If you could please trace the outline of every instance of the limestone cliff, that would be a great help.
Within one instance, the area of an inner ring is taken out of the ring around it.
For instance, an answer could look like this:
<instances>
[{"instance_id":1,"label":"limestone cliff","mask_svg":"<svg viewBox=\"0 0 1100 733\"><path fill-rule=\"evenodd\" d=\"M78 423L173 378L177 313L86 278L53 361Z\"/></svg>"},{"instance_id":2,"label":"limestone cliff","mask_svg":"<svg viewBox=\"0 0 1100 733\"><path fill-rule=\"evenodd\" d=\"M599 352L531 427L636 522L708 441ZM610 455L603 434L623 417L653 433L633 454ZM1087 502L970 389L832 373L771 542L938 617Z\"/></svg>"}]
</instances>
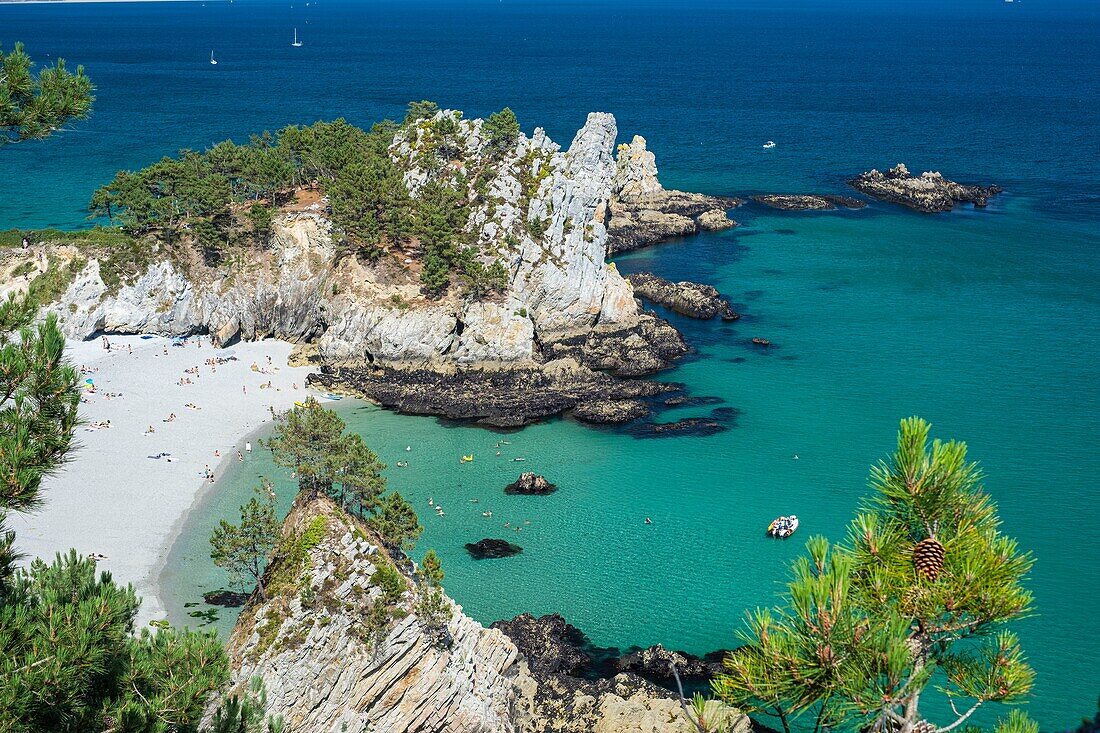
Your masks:
<instances>
[{"instance_id":1,"label":"limestone cliff","mask_svg":"<svg viewBox=\"0 0 1100 733\"><path fill-rule=\"evenodd\" d=\"M321 356L329 363L421 362L437 360L461 363L507 363L539 361L538 342L560 334L584 332L598 325L635 323L640 315L630 287L612 266L606 265L607 233L601 218L611 194L617 128L611 115L594 113L564 152L538 128L530 138L521 135L514 150L492 165L494 176L471 214L467 229L476 237L482 258L502 257L509 269L509 286L500 297L475 301L456 292L434 300L421 295L413 260L366 264L335 256L334 231L323 210L285 214L275 222L269 248L227 268L161 258L114 292L104 283L98 259L90 259L56 305L69 337L87 338L97 332L134 332L176 335L207 331L224 340L273 336L295 340L319 339ZM465 151L462 165L429 172L419 169L430 126L414 125L398 133L391 150L413 195L429 177L460 177L462 169L482 167L489 154L480 132L481 120L465 120L456 112L441 111L455 120Z\"/></svg>"},{"instance_id":2,"label":"limestone cliff","mask_svg":"<svg viewBox=\"0 0 1100 733\"><path fill-rule=\"evenodd\" d=\"M413 237L371 262L348 254L327 213L327 199L287 207L275 218L267 246L235 249L221 261L207 262L192 248L155 241L139 267L121 277L109 255L97 250L68 265L79 269L54 306L69 337L88 338L97 333L210 334L220 342L269 337L317 344L326 389L347 389L397 408L415 412L423 401L415 395L385 399L410 370L435 375L427 391L446 392L438 383L458 375L479 405L436 409L433 414L470 415L500 424L517 424L578 405L585 398L612 398L603 373L637 378L665 368L688 349L674 328L642 311L631 286L605 258L626 240L651 242L708 227L733 226L724 211L733 201L664 190L657 180L654 159L639 136L616 152L617 126L611 114L593 112L564 151L539 128L529 137L520 133L512 149L500 151L482 135L483 122L447 109L399 128L388 151L413 198L431 181L460 193L468 207L465 235L483 264L503 263L508 285L499 293L474 297L453 286L440 296L427 296L420 284L421 254ZM548 411L519 414L491 403L496 393L477 388L488 372L501 370L537 374L528 384L544 384ZM440 146L439 128L449 129L447 146Z\"/></svg>"},{"instance_id":3,"label":"limestone cliff","mask_svg":"<svg viewBox=\"0 0 1100 733\"><path fill-rule=\"evenodd\" d=\"M232 692L244 688L255 675L265 680L270 713L281 715L293 733L435 732L440 733L582 733L684 733L689 730L678 703L670 694L629 673L598 682L537 673L505 633L482 626L463 614L461 608L443 595L443 625L420 604L428 591L414 576L410 562L387 554L367 527L324 497L309 501L300 496L285 522L280 545L265 574L265 595L254 594L243 610L228 644L232 668ZM738 733L746 731L746 718L738 715Z\"/></svg>"},{"instance_id":4,"label":"limestone cliff","mask_svg":"<svg viewBox=\"0 0 1100 733\"><path fill-rule=\"evenodd\" d=\"M735 226L736 222L729 218L726 211L742 204L740 200L730 197L718 197L665 189L659 182L654 154L647 149L647 141L637 134L630 143L619 146L608 209L609 252L613 253L635 249L704 231L720 231Z\"/></svg>"}]
</instances>

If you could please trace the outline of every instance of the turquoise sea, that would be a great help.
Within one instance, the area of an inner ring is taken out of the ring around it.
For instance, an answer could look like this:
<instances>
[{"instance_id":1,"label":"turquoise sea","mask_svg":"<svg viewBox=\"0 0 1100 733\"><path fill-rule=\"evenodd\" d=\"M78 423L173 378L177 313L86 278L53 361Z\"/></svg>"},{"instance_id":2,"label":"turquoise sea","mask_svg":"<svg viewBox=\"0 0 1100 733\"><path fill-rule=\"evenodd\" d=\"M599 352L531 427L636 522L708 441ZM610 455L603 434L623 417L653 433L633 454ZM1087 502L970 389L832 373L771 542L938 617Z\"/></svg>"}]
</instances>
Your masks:
<instances>
[{"instance_id":1,"label":"turquoise sea","mask_svg":"<svg viewBox=\"0 0 1100 733\"><path fill-rule=\"evenodd\" d=\"M340 411L390 465L389 483L415 502L426 529L419 548L435 547L444 559L447 590L478 620L489 622L525 611L562 613L601 646L664 644L698 653L732 645L746 608L774 601L806 535L840 538L865 488L868 465L892 449L898 419L916 413L933 422L936 436L963 438L984 467L1007 530L1035 552L1036 615L1018 626L1039 678L1028 710L1048 731L1071 726L1096 709L1100 639L1095 627L1100 555L1092 514L1100 494L1100 195L1094 181L1100 160L1100 16L1089 4L913 3L687 3L379 2L238 2L0 6L0 37L24 40L32 52L83 63L100 88L95 117L47 143L12 146L0 153L0 226L81 226L86 198L119 167L138 167L161 155L266 128L342 115L359 124L399 114L409 99L429 98L479 116L509 104L529 133L537 123L565 145L592 109L615 112L622 136L646 135L667 186L714 193L843 192L846 175L902 161L964 181L1000 183L1007 190L987 208L929 217L882 204L854 213L782 214L748 205L734 212L741 227L618 257L619 268L714 283L747 315L737 324L699 323L667 314L697 351L663 376L738 412L732 429L713 436L646 439L556 419L509 434L390 413L344 400ZM189 518L164 577L175 621L198 623L190 604L223 581L209 565L207 538L216 519L232 516L270 465L259 452L214 487ZM540 471L562 488L549 497L505 497L501 490L521 470ZM506 536L525 550L504 561L473 562L462 545L485 536ZM794 512L803 520L799 539L780 544L761 536L771 517ZM708 406L669 411L661 419L708 414ZM776 346L762 352L746 342L759 334ZM443 519L428 510L429 497L446 508ZM285 475L279 483L286 504L293 492ZM306 45L289 47L294 26Z\"/></svg>"}]
</instances>

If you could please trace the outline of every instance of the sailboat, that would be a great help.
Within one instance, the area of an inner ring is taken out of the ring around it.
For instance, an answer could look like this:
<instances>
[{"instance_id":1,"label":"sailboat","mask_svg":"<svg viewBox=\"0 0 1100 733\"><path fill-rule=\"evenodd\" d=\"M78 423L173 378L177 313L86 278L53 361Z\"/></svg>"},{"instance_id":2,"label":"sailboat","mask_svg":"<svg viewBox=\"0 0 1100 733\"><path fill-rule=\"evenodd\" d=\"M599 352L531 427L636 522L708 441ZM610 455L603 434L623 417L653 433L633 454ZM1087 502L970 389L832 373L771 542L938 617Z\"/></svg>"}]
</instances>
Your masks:
<instances>
[{"instance_id":1,"label":"sailboat","mask_svg":"<svg viewBox=\"0 0 1100 733\"><path fill-rule=\"evenodd\" d=\"M217 62L214 56L214 52L212 49L211 53L210 64L215 65L219 62Z\"/></svg>"},{"instance_id":2,"label":"sailboat","mask_svg":"<svg viewBox=\"0 0 1100 733\"><path fill-rule=\"evenodd\" d=\"M294 30L294 40L292 44L293 47L300 47L303 45L301 41L298 40L296 27Z\"/></svg>"}]
</instances>

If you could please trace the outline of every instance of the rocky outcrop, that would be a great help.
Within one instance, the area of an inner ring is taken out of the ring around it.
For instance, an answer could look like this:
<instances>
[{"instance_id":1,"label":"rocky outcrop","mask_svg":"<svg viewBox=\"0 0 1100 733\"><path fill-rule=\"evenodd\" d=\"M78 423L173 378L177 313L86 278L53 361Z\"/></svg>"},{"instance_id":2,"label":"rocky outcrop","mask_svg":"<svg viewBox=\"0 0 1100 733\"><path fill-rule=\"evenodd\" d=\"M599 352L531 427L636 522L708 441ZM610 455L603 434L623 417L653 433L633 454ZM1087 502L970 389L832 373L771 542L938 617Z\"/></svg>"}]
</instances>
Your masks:
<instances>
[{"instance_id":1,"label":"rocky outcrop","mask_svg":"<svg viewBox=\"0 0 1100 733\"><path fill-rule=\"evenodd\" d=\"M311 501L299 496L286 519L280 544L264 575L266 595L253 594L241 614L227 644L231 667L230 695L245 690L254 676L264 680L269 714L284 717L286 729L298 733L372 733L379 731L455 733L683 733L687 722L671 694L629 673L596 682L569 676L585 668L585 655L568 644L567 623L544 635L541 648L529 636L523 654L505 631L482 626L463 614L461 607L442 595L443 614L432 615L428 605L421 603L429 591L416 580L409 561L389 556L366 525L323 497ZM735 733L746 733L747 719L727 709ZM405 590L392 588L395 573Z\"/></svg>"},{"instance_id":2,"label":"rocky outcrop","mask_svg":"<svg viewBox=\"0 0 1100 733\"><path fill-rule=\"evenodd\" d=\"M565 151L539 128L530 137L521 134L510 152L491 151L478 121L447 110L399 129L389 150L413 197L430 180L466 194L470 213L465 229L482 264L502 263L509 286L490 297L470 298L454 287L437 299L422 294L415 260L403 254L370 262L338 256L332 225L321 206L276 216L269 247L241 250L228 265L207 263L186 245L145 241L148 263L121 279L108 261L89 257L55 307L69 337L88 338L98 333L210 334L219 342L270 337L311 344L325 373L317 379L328 388L357 393L396 409L514 426L599 399L602 405L662 389L618 384L614 378L644 377L668 367L688 349L673 326L641 311L630 285L607 259L609 210L620 205L692 218L690 228L726 226L723 207L731 202L661 189L652 157L639 137L614 157L618 132L614 116L593 112ZM445 166L424 163L437 152L432 127L446 117L454 138ZM720 215L701 225L694 218L716 210ZM619 415L641 413L636 403ZM607 409L580 411L594 418Z\"/></svg>"},{"instance_id":3,"label":"rocky outcrop","mask_svg":"<svg viewBox=\"0 0 1100 733\"><path fill-rule=\"evenodd\" d=\"M572 417L583 422L608 425L621 425L648 416L651 411L647 403L639 399L594 399L579 404L569 413Z\"/></svg>"},{"instance_id":4,"label":"rocky outcrop","mask_svg":"<svg viewBox=\"0 0 1100 733\"><path fill-rule=\"evenodd\" d=\"M710 653L702 658L685 652L665 649L661 644L656 645L627 654L615 661L615 669L621 672L629 672L666 684L674 682L673 666L682 681L700 682L710 680L725 670L722 661L727 652L723 650Z\"/></svg>"},{"instance_id":5,"label":"rocky outcrop","mask_svg":"<svg viewBox=\"0 0 1100 733\"><path fill-rule=\"evenodd\" d=\"M620 379L584 366L568 357L541 365L521 365L505 368L446 368L337 367L309 377L309 383L329 390L343 388L394 410L410 414L437 415L500 427L516 427L567 411L594 400L631 400L676 389L673 385L630 379Z\"/></svg>"},{"instance_id":6,"label":"rocky outcrop","mask_svg":"<svg viewBox=\"0 0 1100 733\"><path fill-rule=\"evenodd\" d=\"M571 359L590 369L606 372L617 377L639 377L653 374L671 366L674 361L689 351L680 333L666 321L645 313L631 325L626 327L617 325L602 326L586 331L557 334L551 339L542 343L542 352L545 358L554 360Z\"/></svg>"},{"instance_id":7,"label":"rocky outcrop","mask_svg":"<svg viewBox=\"0 0 1100 733\"><path fill-rule=\"evenodd\" d=\"M546 495L557 491L557 485L550 482L544 477L531 472L523 472L516 481L506 486L504 490L504 494L515 495Z\"/></svg>"},{"instance_id":8,"label":"rocky outcrop","mask_svg":"<svg viewBox=\"0 0 1100 733\"><path fill-rule=\"evenodd\" d=\"M861 192L879 200L900 204L925 213L948 212L960 203L971 203L978 207L986 206L989 198L1004 189L996 185L985 186L960 184L945 178L938 172L925 172L918 176L911 175L905 165L900 164L885 172L874 170L864 173L849 181L849 185Z\"/></svg>"},{"instance_id":9,"label":"rocky outcrop","mask_svg":"<svg viewBox=\"0 0 1100 733\"><path fill-rule=\"evenodd\" d=\"M720 314L723 320L736 320L740 317L712 286L686 281L674 283L649 273L636 273L627 277L637 296L668 308L680 314L699 319L709 319Z\"/></svg>"},{"instance_id":10,"label":"rocky outcrop","mask_svg":"<svg viewBox=\"0 0 1100 733\"><path fill-rule=\"evenodd\" d=\"M227 645L232 667L233 692L243 689L254 675L264 679L270 713L283 716L288 729L300 733L362 733L385 730L430 730L472 733L491 730L509 733L528 729L530 701L523 698L533 684L514 645L501 632L487 629L462 614L461 609L446 598L446 643L437 642L416 610L421 591L406 575L407 589L395 600L387 600L375 577L381 566L397 567L364 526L322 497L311 502L298 498L285 523L281 548L266 571L267 599L254 595L243 611ZM380 629L370 616L377 603L393 609Z\"/></svg>"},{"instance_id":11,"label":"rocky outcrop","mask_svg":"<svg viewBox=\"0 0 1100 733\"><path fill-rule=\"evenodd\" d=\"M656 685L632 672L599 677L593 660L585 650L591 648L585 635L556 613L537 618L529 614L522 614L509 621L497 621L490 627L503 631L519 650L537 684L534 694L534 703L537 715L531 730L549 733L586 733L593 731L631 730L652 733L659 731L685 731L680 726L686 724L678 697L670 690ZM751 726L749 718L712 700L709 704L709 717L723 720L731 733L747 733Z\"/></svg>"},{"instance_id":12,"label":"rocky outcrop","mask_svg":"<svg viewBox=\"0 0 1100 733\"><path fill-rule=\"evenodd\" d=\"M465 548L474 560L507 558L522 552L522 547L501 539L485 538L473 543L466 543Z\"/></svg>"},{"instance_id":13,"label":"rocky outcrop","mask_svg":"<svg viewBox=\"0 0 1100 733\"><path fill-rule=\"evenodd\" d=\"M855 198L835 195L803 195L781 194L752 195L750 199L755 202L772 208L787 211L828 210L835 210L839 208L854 209L860 209L866 206L865 202Z\"/></svg>"},{"instance_id":14,"label":"rocky outcrop","mask_svg":"<svg viewBox=\"0 0 1100 733\"><path fill-rule=\"evenodd\" d=\"M647 149L645 138L635 135L631 143L619 146L610 199L607 210L608 250L610 254L632 250L704 231L718 231L736 226L726 212L742 203L737 199L664 189L658 180L654 154Z\"/></svg>"}]
</instances>

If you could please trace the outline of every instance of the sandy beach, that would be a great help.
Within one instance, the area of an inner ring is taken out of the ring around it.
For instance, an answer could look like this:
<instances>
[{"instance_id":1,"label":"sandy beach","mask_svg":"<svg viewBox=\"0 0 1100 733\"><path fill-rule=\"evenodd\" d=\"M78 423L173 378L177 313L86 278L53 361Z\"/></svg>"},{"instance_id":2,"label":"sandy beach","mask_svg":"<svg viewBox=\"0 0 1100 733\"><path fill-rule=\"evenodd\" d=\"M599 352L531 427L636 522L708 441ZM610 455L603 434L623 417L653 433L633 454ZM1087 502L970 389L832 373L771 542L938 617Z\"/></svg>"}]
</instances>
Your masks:
<instances>
[{"instance_id":1,"label":"sandy beach","mask_svg":"<svg viewBox=\"0 0 1100 733\"><path fill-rule=\"evenodd\" d=\"M74 547L80 554L104 556L98 563L120 583L131 583L143 600L138 626L165 616L155 580L183 518L210 483L208 470L217 478L228 461L250 460L244 438L272 418L272 411L286 410L310 393L303 385L312 368L286 366L291 344L275 341L240 343L225 349L215 349L208 340L192 338L177 346L170 338L110 337L111 351L104 350L102 339L68 344L70 359L95 386L84 393L76 449L67 465L43 483L44 508L31 515L13 514L9 521L17 533L19 549L29 557L51 558Z\"/></svg>"}]
</instances>

